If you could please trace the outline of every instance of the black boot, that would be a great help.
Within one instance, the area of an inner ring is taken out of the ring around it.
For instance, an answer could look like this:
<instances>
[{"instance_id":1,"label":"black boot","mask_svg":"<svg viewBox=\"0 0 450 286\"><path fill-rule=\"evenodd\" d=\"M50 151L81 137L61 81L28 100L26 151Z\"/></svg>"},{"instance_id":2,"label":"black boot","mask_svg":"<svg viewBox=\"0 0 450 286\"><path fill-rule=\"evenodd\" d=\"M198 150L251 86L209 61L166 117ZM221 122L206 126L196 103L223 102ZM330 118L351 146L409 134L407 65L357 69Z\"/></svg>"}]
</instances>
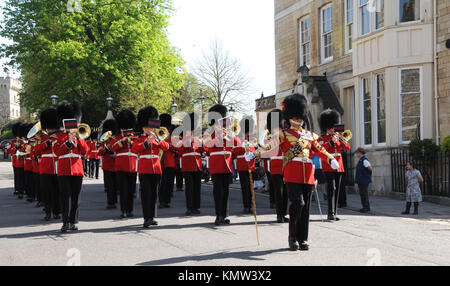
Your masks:
<instances>
[{"instance_id":1,"label":"black boot","mask_svg":"<svg viewBox=\"0 0 450 286\"><path fill-rule=\"evenodd\" d=\"M69 227L70 226L66 223L64 223L63 226L62 226L60 231L62 232L60 233L66 233L68 231Z\"/></svg>"},{"instance_id":2,"label":"black boot","mask_svg":"<svg viewBox=\"0 0 450 286\"><path fill-rule=\"evenodd\" d=\"M419 204L420 203L416 202L414 204L414 211L413 215L418 215L419 214L418 211Z\"/></svg>"},{"instance_id":3,"label":"black boot","mask_svg":"<svg viewBox=\"0 0 450 286\"><path fill-rule=\"evenodd\" d=\"M407 202L406 204L406 208L404 212L401 213L404 215L410 214L411 204L411 202Z\"/></svg>"},{"instance_id":4,"label":"black boot","mask_svg":"<svg viewBox=\"0 0 450 286\"><path fill-rule=\"evenodd\" d=\"M307 251L309 250L309 246L306 242L302 242L300 245L299 249L302 251Z\"/></svg>"},{"instance_id":5,"label":"black boot","mask_svg":"<svg viewBox=\"0 0 450 286\"><path fill-rule=\"evenodd\" d=\"M297 251L299 249L299 245L295 238L291 236L288 237L289 247L291 251Z\"/></svg>"}]
</instances>

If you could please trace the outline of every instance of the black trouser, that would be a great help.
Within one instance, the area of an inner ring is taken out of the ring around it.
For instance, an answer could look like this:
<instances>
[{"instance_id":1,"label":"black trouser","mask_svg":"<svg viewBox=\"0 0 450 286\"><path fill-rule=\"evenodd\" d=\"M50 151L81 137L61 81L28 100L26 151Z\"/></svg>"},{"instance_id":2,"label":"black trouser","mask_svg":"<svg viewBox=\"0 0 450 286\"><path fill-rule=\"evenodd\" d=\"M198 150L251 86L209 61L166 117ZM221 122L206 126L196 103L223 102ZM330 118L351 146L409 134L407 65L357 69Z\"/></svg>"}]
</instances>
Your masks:
<instances>
[{"instance_id":1,"label":"black trouser","mask_svg":"<svg viewBox=\"0 0 450 286\"><path fill-rule=\"evenodd\" d=\"M175 174L176 178L176 186L177 190L182 190L183 188L183 175L180 168L176 168Z\"/></svg>"},{"instance_id":2,"label":"black trouser","mask_svg":"<svg viewBox=\"0 0 450 286\"><path fill-rule=\"evenodd\" d=\"M359 194L360 192L361 202L364 210L370 211L370 206L369 199L368 188L369 184L358 184Z\"/></svg>"},{"instance_id":3,"label":"black trouser","mask_svg":"<svg viewBox=\"0 0 450 286\"><path fill-rule=\"evenodd\" d=\"M21 196L22 195L23 195L25 191L25 187L24 185L25 181L24 176L24 169L22 168L16 168L16 172L17 186L17 190Z\"/></svg>"},{"instance_id":4,"label":"black trouser","mask_svg":"<svg viewBox=\"0 0 450 286\"><path fill-rule=\"evenodd\" d=\"M117 185L120 195L120 205L122 213L133 213L134 194L136 190L136 185L137 173L134 173L118 171L116 173Z\"/></svg>"},{"instance_id":5,"label":"black trouser","mask_svg":"<svg viewBox=\"0 0 450 286\"><path fill-rule=\"evenodd\" d=\"M91 178L94 177L94 170L95 172L95 178L98 179L99 175L99 164L100 160L98 159L89 159L90 168L89 171L89 175Z\"/></svg>"},{"instance_id":6,"label":"black trouser","mask_svg":"<svg viewBox=\"0 0 450 286\"><path fill-rule=\"evenodd\" d=\"M159 202L162 204L170 204L174 186L175 174L175 168L163 168L162 170L161 185L159 189Z\"/></svg>"},{"instance_id":7,"label":"black trouser","mask_svg":"<svg viewBox=\"0 0 450 286\"><path fill-rule=\"evenodd\" d=\"M186 186L185 197L186 195L186 206L187 210L198 209L200 209L201 195L201 180L202 174L201 170L196 172L184 172L183 174Z\"/></svg>"},{"instance_id":8,"label":"black trouser","mask_svg":"<svg viewBox=\"0 0 450 286\"><path fill-rule=\"evenodd\" d=\"M116 177L116 173L114 172L107 171L103 170L104 176L104 185L105 191L107 194L107 204L110 205L115 205L117 202L117 192Z\"/></svg>"},{"instance_id":9,"label":"black trouser","mask_svg":"<svg viewBox=\"0 0 450 286\"><path fill-rule=\"evenodd\" d=\"M53 212L53 215L60 215L60 196L58 180L57 175L47 174L41 174L41 180L40 184L41 192L45 206L47 216L50 216Z\"/></svg>"},{"instance_id":10,"label":"black trouser","mask_svg":"<svg viewBox=\"0 0 450 286\"><path fill-rule=\"evenodd\" d=\"M34 191L36 196L36 200L39 202L41 202L43 201L41 193L40 184L40 174L38 173L33 173L33 183Z\"/></svg>"},{"instance_id":11,"label":"black trouser","mask_svg":"<svg viewBox=\"0 0 450 286\"><path fill-rule=\"evenodd\" d=\"M267 171L266 174L268 180L269 188L269 198L270 204L276 204L275 193L275 191L273 185L273 180L270 172Z\"/></svg>"},{"instance_id":12,"label":"black trouser","mask_svg":"<svg viewBox=\"0 0 450 286\"><path fill-rule=\"evenodd\" d=\"M214 174L211 176L213 183L213 191L215 207L216 216L220 216L226 219L227 215L228 201L230 180L232 179L232 175L230 172L225 174Z\"/></svg>"},{"instance_id":13,"label":"black trouser","mask_svg":"<svg viewBox=\"0 0 450 286\"><path fill-rule=\"evenodd\" d=\"M61 199L62 219L64 224L69 223L73 224L77 224L79 220L79 209L80 197L82 185L83 177L79 176L59 176L58 180L61 193Z\"/></svg>"},{"instance_id":14,"label":"black trouser","mask_svg":"<svg viewBox=\"0 0 450 286\"><path fill-rule=\"evenodd\" d=\"M161 180L161 175L157 174L139 174L140 187L142 207L144 220L152 219L156 217L156 209L157 193Z\"/></svg>"},{"instance_id":15,"label":"black trouser","mask_svg":"<svg viewBox=\"0 0 450 286\"><path fill-rule=\"evenodd\" d=\"M310 208L310 202L311 194L313 189L313 185L291 183L287 183L288 192L291 203L289 211L290 218L289 221L289 236L292 240L296 240L300 243L306 242L308 239L309 226Z\"/></svg>"},{"instance_id":16,"label":"black trouser","mask_svg":"<svg viewBox=\"0 0 450 286\"><path fill-rule=\"evenodd\" d=\"M338 201L339 203L339 205L347 205L347 201L346 186L346 176L344 172L343 175L341 179L341 182Z\"/></svg>"},{"instance_id":17,"label":"black trouser","mask_svg":"<svg viewBox=\"0 0 450 286\"><path fill-rule=\"evenodd\" d=\"M34 199L35 197L33 178L33 174L32 171L24 171L24 183L26 196L30 199Z\"/></svg>"},{"instance_id":18,"label":"black trouser","mask_svg":"<svg viewBox=\"0 0 450 286\"><path fill-rule=\"evenodd\" d=\"M242 192L243 204L244 209L251 209L252 207L252 196L250 183L250 179L249 172L247 171L239 171L239 175L241 188ZM254 173L252 175L254 178Z\"/></svg>"},{"instance_id":19,"label":"black trouser","mask_svg":"<svg viewBox=\"0 0 450 286\"><path fill-rule=\"evenodd\" d=\"M341 181L343 173L333 172L325 172L325 174L327 182L327 188L328 210L328 215L336 215L337 206L338 202L341 185Z\"/></svg>"},{"instance_id":20,"label":"black trouser","mask_svg":"<svg viewBox=\"0 0 450 286\"><path fill-rule=\"evenodd\" d=\"M90 175L89 174L89 163L87 157L86 159L82 159L84 170L85 177L86 176Z\"/></svg>"},{"instance_id":21,"label":"black trouser","mask_svg":"<svg viewBox=\"0 0 450 286\"><path fill-rule=\"evenodd\" d=\"M16 167L13 167L14 183L14 191L18 192L18 172Z\"/></svg>"},{"instance_id":22,"label":"black trouser","mask_svg":"<svg viewBox=\"0 0 450 286\"><path fill-rule=\"evenodd\" d=\"M287 187L284 183L283 176L281 175L272 175L272 182L275 195L275 205L276 203L277 216L283 216L283 217L287 215L288 195Z\"/></svg>"}]
</instances>

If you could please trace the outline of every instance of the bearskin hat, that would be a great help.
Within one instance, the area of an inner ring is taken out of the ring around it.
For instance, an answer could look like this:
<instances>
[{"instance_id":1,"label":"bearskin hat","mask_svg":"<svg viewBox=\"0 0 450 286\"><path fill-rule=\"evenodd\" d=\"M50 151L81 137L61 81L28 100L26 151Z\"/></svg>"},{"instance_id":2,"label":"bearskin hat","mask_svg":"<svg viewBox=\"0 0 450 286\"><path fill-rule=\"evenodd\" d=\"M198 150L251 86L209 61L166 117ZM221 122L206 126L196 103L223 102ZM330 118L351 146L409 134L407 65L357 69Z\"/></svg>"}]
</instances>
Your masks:
<instances>
[{"instance_id":1,"label":"bearskin hat","mask_svg":"<svg viewBox=\"0 0 450 286\"><path fill-rule=\"evenodd\" d=\"M20 128L22 123L20 122L15 123L12 127L12 132L14 137L20 137Z\"/></svg>"},{"instance_id":2,"label":"bearskin hat","mask_svg":"<svg viewBox=\"0 0 450 286\"><path fill-rule=\"evenodd\" d=\"M111 119L104 121L102 125L102 134L107 133L105 132L111 131L113 135L114 135L118 134L119 130L117 123L118 122L114 119Z\"/></svg>"},{"instance_id":3,"label":"bearskin hat","mask_svg":"<svg viewBox=\"0 0 450 286\"><path fill-rule=\"evenodd\" d=\"M161 126L166 128L171 129L172 125L172 116L169 114L161 114L159 117L159 118L161 122Z\"/></svg>"},{"instance_id":4,"label":"bearskin hat","mask_svg":"<svg viewBox=\"0 0 450 286\"><path fill-rule=\"evenodd\" d=\"M293 118L299 118L305 121L307 121L308 117L308 104L305 96L300 94L296 93L285 98L282 105L283 107L283 115L284 119L288 121Z\"/></svg>"},{"instance_id":5,"label":"bearskin hat","mask_svg":"<svg viewBox=\"0 0 450 286\"><path fill-rule=\"evenodd\" d=\"M224 119L227 115L228 110L225 106L218 104L213 106L209 109L208 118L209 125L212 126L215 124L215 117L214 113L219 113Z\"/></svg>"},{"instance_id":6,"label":"bearskin hat","mask_svg":"<svg viewBox=\"0 0 450 286\"><path fill-rule=\"evenodd\" d=\"M141 128L149 126L148 125L149 120L158 120L159 118L157 109L152 106L147 106L142 108L141 108L138 114L138 123Z\"/></svg>"},{"instance_id":7,"label":"bearskin hat","mask_svg":"<svg viewBox=\"0 0 450 286\"><path fill-rule=\"evenodd\" d=\"M272 120L275 124L276 120L278 120L278 127L281 129L283 129L283 114L282 110L278 109L275 109L268 113L267 118L267 122L266 129L270 131L272 134Z\"/></svg>"},{"instance_id":8,"label":"bearskin hat","mask_svg":"<svg viewBox=\"0 0 450 286\"><path fill-rule=\"evenodd\" d=\"M97 131L93 131L90 136L90 139L94 140L98 140L99 138L99 132Z\"/></svg>"},{"instance_id":9,"label":"bearskin hat","mask_svg":"<svg viewBox=\"0 0 450 286\"><path fill-rule=\"evenodd\" d=\"M319 124L322 131L325 132L330 129L332 129L335 125L339 123L339 119L340 117L339 113L335 110L329 109L323 111L320 115L319 120Z\"/></svg>"},{"instance_id":10,"label":"bearskin hat","mask_svg":"<svg viewBox=\"0 0 450 286\"><path fill-rule=\"evenodd\" d=\"M70 102L66 100L63 100L57 107L57 113L58 121L61 127L64 119L76 119L80 124L81 122L82 114L81 109L78 103L74 102Z\"/></svg>"},{"instance_id":11,"label":"bearskin hat","mask_svg":"<svg viewBox=\"0 0 450 286\"><path fill-rule=\"evenodd\" d=\"M254 121L252 117L251 116L247 116L242 119L241 120L239 124L240 124L241 129L241 133L244 134L250 133L251 135L254 131Z\"/></svg>"},{"instance_id":12,"label":"bearskin hat","mask_svg":"<svg viewBox=\"0 0 450 286\"><path fill-rule=\"evenodd\" d=\"M40 119L42 130L53 129L57 129L59 128L58 119L58 114L56 109L52 108L41 111Z\"/></svg>"},{"instance_id":13,"label":"bearskin hat","mask_svg":"<svg viewBox=\"0 0 450 286\"><path fill-rule=\"evenodd\" d=\"M199 127L199 116L193 112L185 116L183 120L183 130L189 130L193 131Z\"/></svg>"},{"instance_id":14,"label":"bearskin hat","mask_svg":"<svg viewBox=\"0 0 450 286\"><path fill-rule=\"evenodd\" d=\"M117 125L118 123L119 128L123 130L132 129L134 128L136 121L136 117L132 111L127 109L122 111L116 116Z\"/></svg>"},{"instance_id":15,"label":"bearskin hat","mask_svg":"<svg viewBox=\"0 0 450 286\"><path fill-rule=\"evenodd\" d=\"M18 136L25 138L27 137L28 133L34 125L35 124L29 123L23 123L20 127L19 131L20 135Z\"/></svg>"}]
</instances>

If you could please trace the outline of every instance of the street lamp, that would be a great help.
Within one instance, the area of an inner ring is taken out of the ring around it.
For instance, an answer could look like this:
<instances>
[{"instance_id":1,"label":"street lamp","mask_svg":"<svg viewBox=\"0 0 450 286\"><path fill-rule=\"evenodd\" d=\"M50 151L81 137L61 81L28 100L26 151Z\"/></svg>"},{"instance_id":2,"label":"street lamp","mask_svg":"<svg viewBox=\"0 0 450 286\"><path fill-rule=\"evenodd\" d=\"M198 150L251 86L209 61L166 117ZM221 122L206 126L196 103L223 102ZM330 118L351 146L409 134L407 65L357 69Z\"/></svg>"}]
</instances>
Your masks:
<instances>
[{"instance_id":1,"label":"street lamp","mask_svg":"<svg viewBox=\"0 0 450 286\"><path fill-rule=\"evenodd\" d=\"M107 99L106 97L107 105L108 110L110 110L112 105L113 98L109 95L109 96Z\"/></svg>"},{"instance_id":2,"label":"street lamp","mask_svg":"<svg viewBox=\"0 0 450 286\"><path fill-rule=\"evenodd\" d=\"M171 107L171 110L173 116L177 111L178 106L175 101L175 95L173 95L173 103Z\"/></svg>"},{"instance_id":3,"label":"street lamp","mask_svg":"<svg viewBox=\"0 0 450 286\"><path fill-rule=\"evenodd\" d=\"M51 99L53 106L57 107L56 106L58 102L58 98L60 98L55 94L54 93L51 97Z\"/></svg>"}]
</instances>

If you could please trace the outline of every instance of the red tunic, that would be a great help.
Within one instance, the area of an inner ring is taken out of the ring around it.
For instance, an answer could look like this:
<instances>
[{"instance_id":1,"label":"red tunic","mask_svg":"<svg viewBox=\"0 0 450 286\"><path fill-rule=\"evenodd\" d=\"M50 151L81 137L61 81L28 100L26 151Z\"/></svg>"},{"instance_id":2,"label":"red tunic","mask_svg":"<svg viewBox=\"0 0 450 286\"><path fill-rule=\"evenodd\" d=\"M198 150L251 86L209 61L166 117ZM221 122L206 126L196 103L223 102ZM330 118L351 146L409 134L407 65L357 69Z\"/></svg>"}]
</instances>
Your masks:
<instances>
[{"instance_id":1,"label":"red tunic","mask_svg":"<svg viewBox=\"0 0 450 286\"><path fill-rule=\"evenodd\" d=\"M161 165L162 163L162 168L176 168L177 164L176 163L175 149L173 146L173 141L171 136L164 141L169 144L169 150L165 151L163 155Z\"/></svg>"},{"instance_id":2,"label":"red tunic","mask_svg":"<svg viewBox=\"0 0 450 286\"><path fill-rule=\"evenodd\" d=\"M32 146L31 152L32 156L32 164L33 164L32 168L32 172L35 173L39 173L39 166L40 158L39 154L36 154L36 146Z\"/></svg>"},{"instance_id":3,"label":"red tunic","mask_svg":"<svg viewBox=\"0 0 450 286\"><path fill-rule=\"evenodd\" d=\"M82 160L82 156L88 152L88 147L86 143L83 139L77 139L76 142L77 146L67 146L68 138L68 134L62 132L57 134L58 140L55 145L55 153L58 157L57 174L59 176L75 176L84 177L84 170Z\"/></svg>"},{"instance_id":4,"label":"red tunic","mask_svg":"<svg viewBox=\"0 0 450 286\"><path fill-rule=\"evenodd\" d=\"M25 152L25 148L24 146L25 144L20 141L16 141L14 146L12 150L13 154L15 154L19 151L20 152ZM16 155L15 156L15 167L18 168L24 168L24 160L22 156L22 158ZM20 145L18 147L18 149L16 145Z\"/></svg>"},{"instance_id":5,"label":"red tunic","mask_svg":"<svg viewBox=\"0 0 450 286\"><path fill-rule=\"evenodd\" d=\"M234 136L232 139L220 137L221 138L216 138L214 133L211 139L206 142L204 148L206 152L209 157L209 164L210 174L229 174L233 172L232 163L233 158L233 154L235 147L240 146L241 142L239 138Z\"/></svg>"},{"instance_id":6,"label":"red tunic","mask_svg":"<svg viewBox=\"0 0 450 286\"><path fill-rule=\"evenodd\" d=\"M88 156L89 159L100 159L100 157L98 153L99 151L98 147L96 143L97 142L91 141L88 144L89 149Z\"/></svg>"},{"instance_id":7,"label":"red tunic","mask_svg":"<svg viewBox=\"0 0 450 286\"><path fill-rule=\"evenodd\" d=\"M339 141L334 141L334 147L333 144L329 141L332 141L332 136L328 135L322 135L318 140L319 142L327 151L329 153L338 161L339 165L339 169L337 170L332 169L330 165L327 160L322 160L322 168L323 172L334 172L343 173L345 172L343 162L342 155L342 151L346 151L350 150L351 147L349 143L345 141L337 140Z\"/></svg>"},{"instance_id":8,"label":"red tunic","mask_svg":"<svg viewBox=\"0 0 450 286\"><path fill-rule=\"evenodd\" d=\"M32 171L33 165L33 161L31 151L31 145L28 143L26 143L25 146L25 150L30 150L30 154L24 157L24 171Z\"/></svg>"},{"instance_id":9,"label":"red tunic","mask_svg":"<svg viewBox=\"0 0 450 286\"><path fill-rule=\"evenodd\" d=\"M201 154L204 152L204 148L200 146L200 142L196 139L192 139L189 137L184 137L183 140L179 142L180 147L177 148L179 155L181 158L181 168L182 172L190 172L203 171L202 162L202 158Z\"/></svg>"},{"instance_id":10,"label":"red tunic","mask_svg":"<svg viewBox=\"0 0 450 286\"><path fill-rule=\"evenodd\" d=\"M15 147L16 143L17 145L17 139L13 140L8 144L10 144L8 149L6 151L7 154L11 154L12 156L12 165L15 169L16 165L16 161L17 161L16 151L17 151Z\"/></svg>"},{"instance_id":11,"label":"red tunic","mask_svg":"<svg viewBox=\"0 0 450 286\"><path fill-rule=\"evenodd\" d=\"M291 183L315 185L314 168L312 161L312 157L315 151L320 158L327 160L331 160L334 158L316 141L319 137L315 134L306 130L296 130L292 129L283 132L283 138L280 138L281 142L281 147L284 155L293 146L291 142L296 142L299 138L302 143L302 152L290 162L286 165L284 172L284 179L285 183Z\"/></svg>"},{"instance_id":12,"label":"red tunic","mask_svg":"<svg viewBox=\"0 0 450 286\"><path fill-rule=\"evenodd\" d=\"M148 141L148 136L141 136L133 141L132 152L139 155L138 174L162 174L162 170L161 163L159 157L160 150L165 152L169 150L169 144L165 141L157 142L156 139L152 139L150 143Z\"/></svg>"},{"instance_id":13,"label":"red tunic","mask_svg":"<svg viewBox=\"0 0 450 286\"><path fill-rule=\"evenodd\" d=\"M246 152L244 147L240 146L234 149L234 153L237 157L236 164L236 168L238 172L247 171L248 173L249 168L248 163L251 163L250 164L252 172L256 171L255 165L255 161L254 159L249 162L246 161L245 157L244 156ZM254 152L256 150L254 146L250 146L249 150L250 152Z\"/></svg>"},{"instance_id":14,"label":"red tunic","mask_svg":"<svg viewBox=\"0 0 450 286\"><path fill-rule=\"evenodd\" d=\"M50 137L49 135L44 135L41 137L43 142L35 146L34 151L35 155L41 156L41 160L39 166L39 174L56 174L56 167L58 159L55 153L54 147L57 141L55 136ZM51 143L49 147L46 143L49 139Z\"/></svg>"},{"instance_id":15,"label":"red tunic","mask_svg":"<svg viewBox=\"0 0 450 286\"><path fill-rule=\"evenodd\" d=\"M111 172L115 172L115 154L112 152L106 149L106 147L102 145L102 146L99 147L99 151L98 155L102 157L102 169L105 171Z\"/></svg>"},{"instance_id":16,"label":"red tunic","mask_svg":"<svg viewBox=\"0 0 450 286\"><path fill-rule=\"evenodd\" d=\"M116 156L115 161L115 172L124 172L135 173L137 172L136 168L136 164L138 156L136 153L132 152L132 145L128 142L122 142L122 139L124 139L123 135L118 135L112 137L110 144L108 146L109 149L114 152Z\"/></svg>"}]
</instances>

